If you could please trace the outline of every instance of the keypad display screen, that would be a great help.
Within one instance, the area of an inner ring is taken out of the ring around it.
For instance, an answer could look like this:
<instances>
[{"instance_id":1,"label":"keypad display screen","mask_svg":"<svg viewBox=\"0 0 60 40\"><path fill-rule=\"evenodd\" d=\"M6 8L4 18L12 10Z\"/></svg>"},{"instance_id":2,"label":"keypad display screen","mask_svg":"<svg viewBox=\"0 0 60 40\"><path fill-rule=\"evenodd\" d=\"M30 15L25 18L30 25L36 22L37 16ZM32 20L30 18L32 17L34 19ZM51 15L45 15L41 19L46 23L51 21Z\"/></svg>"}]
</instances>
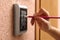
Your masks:
<instances>
[{"instance_id":1,"label":"keypad display screen","mask_svg":"<svg viewBox=\"0 0 60 40\"><path fill-rule=\"evenodd\" d=\"M23 31L27 30L27 18L24 16L27 16L27 9L20 8L20 31Z\"/></svg>"}]
</instances>

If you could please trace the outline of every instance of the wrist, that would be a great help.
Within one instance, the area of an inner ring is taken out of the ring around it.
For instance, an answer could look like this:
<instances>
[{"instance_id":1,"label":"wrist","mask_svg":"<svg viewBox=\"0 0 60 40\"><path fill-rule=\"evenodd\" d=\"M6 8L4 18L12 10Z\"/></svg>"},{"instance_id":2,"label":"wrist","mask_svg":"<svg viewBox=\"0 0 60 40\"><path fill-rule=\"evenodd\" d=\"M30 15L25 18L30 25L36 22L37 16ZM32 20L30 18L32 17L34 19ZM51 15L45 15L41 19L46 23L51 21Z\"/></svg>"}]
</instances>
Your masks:
<instances>
[{"instance_id":1,"label":"wrist","mask_svg":"<svg viewBox=\"0 0 60 40\"><path fill-rule=\"evenodd\" d=\"M46 31L48 32L53 29L53 26L50 24L48 24L48 29Z\"/></svg>"}]
</instances>

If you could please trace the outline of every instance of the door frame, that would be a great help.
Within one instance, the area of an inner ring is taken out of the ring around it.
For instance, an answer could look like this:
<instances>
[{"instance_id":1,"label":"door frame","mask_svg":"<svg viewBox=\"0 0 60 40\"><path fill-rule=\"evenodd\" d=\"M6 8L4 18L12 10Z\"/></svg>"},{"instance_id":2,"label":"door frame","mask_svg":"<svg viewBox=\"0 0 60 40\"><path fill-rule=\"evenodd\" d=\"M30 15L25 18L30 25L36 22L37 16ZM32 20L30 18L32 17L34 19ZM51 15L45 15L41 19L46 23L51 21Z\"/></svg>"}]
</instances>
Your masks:
<instances>
[{"instance_id":1,"label":"door frame","mask_svg":"<svg viewBox=\"0 0 60 40\"><path fill-rule=\"evenodd\" d=\"M40 40L40 29L37 25L37 22L35 22L35 40ZM41 7L41 0L35 0L35 13L39 11Z\"/></svg>"},{"instance_id":2,"label":"door frame","mask_svg":"<svg viewBox=\"0 0 60 40\"><path fill-rule=\"evenodd\" d=\"M40 39L41 37L41 32L39 28L38 26L37 28L37 23L35 21L35 40L42 40ZM35 0L35 13L39 11L41 7L41 0ZM50 19L50 21L53 25L54 21L51 21ZM57 22L59 21L55 20L56 23L59 23ZM55 16L58 15L57 13ZM56 26L59 24L55 25ZM50 15L52 15L51 13Z\"/></svg>"}]
</instances>

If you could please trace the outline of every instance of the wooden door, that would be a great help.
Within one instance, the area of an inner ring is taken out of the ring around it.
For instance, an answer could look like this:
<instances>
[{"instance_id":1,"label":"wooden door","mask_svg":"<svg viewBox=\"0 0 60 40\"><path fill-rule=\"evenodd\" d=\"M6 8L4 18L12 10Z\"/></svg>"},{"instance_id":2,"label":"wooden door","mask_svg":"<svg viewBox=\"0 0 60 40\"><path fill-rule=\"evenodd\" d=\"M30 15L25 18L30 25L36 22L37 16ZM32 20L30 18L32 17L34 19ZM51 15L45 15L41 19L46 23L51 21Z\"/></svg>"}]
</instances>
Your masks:
<instances>
[{"instance_id":1,"label":"wooden door","mask_svg":"<svg viewBox=\"0 0 60 40\"><path fill-rule=\"evenodd\" d=\"M45 9L49 12L49 16L58 16L58 0L41 0L41 7ZM54 40L56 39L52 37L52 36L45 32L41 30L40 33L41 31L40 36L40 40ZM52 25L56 27L58 27L58 22L57 24L58 20L56 19L50 19L49 21L51 24Z\"/></svg>"},{"instance_id":2,"label":"wooden door","mask_svg":"<svg viewBox=\"0 0 60 40\"><path fill-rule=\"evenodd\" d=\"M35 40L40 40L39 36L40 38L40 32L39 27L36 21L35 23ZM38 12L41 7L41 0L35 0L35 13Z\"/></svg>"}]
</instances>

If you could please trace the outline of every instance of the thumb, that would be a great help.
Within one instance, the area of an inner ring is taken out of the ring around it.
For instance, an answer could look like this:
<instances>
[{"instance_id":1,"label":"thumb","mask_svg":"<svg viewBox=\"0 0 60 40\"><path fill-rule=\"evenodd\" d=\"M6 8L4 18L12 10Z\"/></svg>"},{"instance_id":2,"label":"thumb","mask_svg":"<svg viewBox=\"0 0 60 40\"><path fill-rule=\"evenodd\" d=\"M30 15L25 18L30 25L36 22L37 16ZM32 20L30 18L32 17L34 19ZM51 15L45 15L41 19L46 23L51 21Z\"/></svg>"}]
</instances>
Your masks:
<instances>
[{"instance_id":1,"label":"thumb","mask_svg":"<svg viewBox=\"0 0 60 40\"><path fill-rule=\"evenodd\" d=\"M46 23L48 24L49 22L45 19L41 17L36 17L36 21Z\"/></svg>"},{"instance_id":2,"label":"thumb","mask_svg":"<svg viewBox=\"0 0 60 40\"><path fill-rule=\"evenodd\" d=\"M35 19L33 17L31 20L31 24L33 25L35 21Z\"/></svg>"}]
</instances>

